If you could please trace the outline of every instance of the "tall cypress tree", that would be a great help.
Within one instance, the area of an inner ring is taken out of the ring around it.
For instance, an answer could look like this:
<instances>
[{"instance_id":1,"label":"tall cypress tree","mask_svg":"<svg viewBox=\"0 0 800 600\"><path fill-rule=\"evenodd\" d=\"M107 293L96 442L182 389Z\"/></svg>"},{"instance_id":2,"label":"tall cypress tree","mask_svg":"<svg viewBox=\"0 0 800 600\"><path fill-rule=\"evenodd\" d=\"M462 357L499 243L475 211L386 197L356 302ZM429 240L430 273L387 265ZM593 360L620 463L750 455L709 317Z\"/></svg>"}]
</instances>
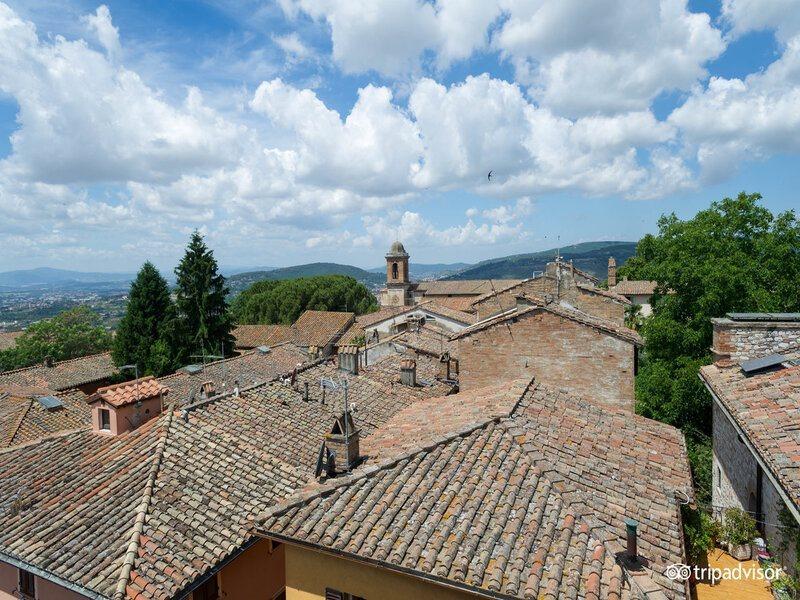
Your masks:
<instances>
[{"instance_id":1,"label":"tall cypress tree","mask_svg":"<svg viewBox=\"0 0 800 600\"><path fill-rule=\"evenodd\" d=\"M168 342L165 334L170 331L175 314L174 308L167 283L156 268L149 262L145 262L131 286L126 312L118 326L113 346L113 359L117 365L136 364L141 374L161 375L172 370L175 366L178 352L174 342ZM154 348L160 343L160 352L167 354L156 363L153 359Z\"/></svg>"},{"instance_id":2,"label":"tall cypress tree","mask_svg":"<svg viewBox=\"0 0 800 600\"><path fill-rule=\"evenodd\" d=\"M226 299L229 290L226 286L224 277L218 273L218 266L212 251L207 248L200 233L195 230L183 258L175 271L177 278L177 290L176 305L189 353L200 353L217 354L222 350L227 357L233 352L234 339L231 332L233 326Z\"/></svg>"}]
</instances>

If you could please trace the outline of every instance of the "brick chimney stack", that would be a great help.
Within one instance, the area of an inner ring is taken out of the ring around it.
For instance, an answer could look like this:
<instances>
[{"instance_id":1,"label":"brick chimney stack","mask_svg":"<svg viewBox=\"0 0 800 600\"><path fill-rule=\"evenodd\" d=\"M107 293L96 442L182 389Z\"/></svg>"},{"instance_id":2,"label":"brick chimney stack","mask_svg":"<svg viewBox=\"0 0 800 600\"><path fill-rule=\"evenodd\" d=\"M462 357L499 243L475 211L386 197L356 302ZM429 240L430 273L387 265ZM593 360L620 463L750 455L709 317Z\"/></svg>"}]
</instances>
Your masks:
<instances>
[{"instance_id":1,"label":"brick chimney stack","mask_svg":"<svg viewBox=\"0 0 800 600\"><path fill-rule=\"evenodd\" d=\"M338 361L338 366L339 370L355 375L358 375L359 369L359 351L357 346L353 345L347 345L340 347L337 355Z\"/></svg>"},{"instance_id":2,"label":"brick chimney stack","mask_svg":"<svg viewBox=\"0 0 800 600\"><path fill-rule=\"evenodd\" d=\"M608 262L608 275L607 279L609 288L616 286L617 282L617 273L616 271L617 267L616 262L614 257L609 257Z\"/></svg>"},{"instance_id":3,"label":"brick chimney stack","mask_svg":"<svg viewBox=\"0 0 800 600\"><path fill-rule=\"evenodd\" d=\"M411 358L406 358L401 361L401 384L411 387L416 387L416 361Z\"/></svg>"},{"instance_id":4,"label":"brick chimney stack","mask_svg":"<svg viewBox=\"0 0 800 600\"><path fill-rule=\"evenodd\" d=\"M774 354L779 354L800 343L800 313L729 313L723 318L712 318L713 333L712 350L715 361L728 360L741 362Z\"/></svg>"}]
</instances>

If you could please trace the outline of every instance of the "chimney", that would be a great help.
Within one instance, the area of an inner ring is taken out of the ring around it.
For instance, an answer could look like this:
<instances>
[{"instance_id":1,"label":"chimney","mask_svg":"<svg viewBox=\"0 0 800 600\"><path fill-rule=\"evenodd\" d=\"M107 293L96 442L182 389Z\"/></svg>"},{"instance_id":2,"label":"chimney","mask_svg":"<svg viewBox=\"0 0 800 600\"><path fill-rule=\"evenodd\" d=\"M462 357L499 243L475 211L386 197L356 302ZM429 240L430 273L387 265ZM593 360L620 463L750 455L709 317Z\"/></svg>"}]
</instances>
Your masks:
<instances>
[{"instance_id":1,"label":"chimney","mask_svg":"<svg viewBox=\"0 0 800 600\"><path fill-rule=\"evenodd\" d=\"M348 472L359 461L359 444L360 432L356 427L351 413L344 413L336 419L329 433L325 435L324 446L328 477Z\"/></svg>"},{"instance_id":2,"label":"chimney","mask_svg":"<svg viewBox=\"0 0 800 600\"><path fill-rule=\"evenodd\" d=\"M439 378L443 380L451 380L450 365L450 356L449 352L444 352L439 359Z\"/></svg>"},{"instance_id":3,"label":"chimney","mask_svg":"<svg viewBox=\"0 0 800 600\"><path fill-rule=\"evenodd\" d=\"M309 399L309 382L304 382L303 400L307 402Z\"/></svg>"},{"instance_id":4,"label":"chimney","mask_svg":"<svg viewBox=\"0 0 800 600\"><path fill-rule=\"evenodd\" d=\"M637 533L638 523L634 520L626 517L625 521L627 542L626 554L629 559L634 559L638 556L637 541Z\"/></svg>"},{"instance_id":5,"label":"chimney","mask_svg":"<svg viewBox=\"0 0 800 600\"><path fill-rule=\"evenodd\" d=\"M404 358L401 362L400 366L401 376L401 384L411 387L416 387L416 361L411 358Z\"/></svg>"},{"instance_id":6,"label":"chimney","mask_svg":"<svg viewBox=\"0 0 800 600\"><path fill-rule=\"evenodd\" d=\"M715 361L728 360L740 362L782 353L791 347L800 344L800 313L729 313L723 318L712 318L713 333L711 350Z\"/></svg>"},{"instance_id":7,"label":"chimney","mask_svg":"<svg viewBox=\"0 0 800 600\"><path fill-rule=\"evenodd\" d=\"M201 384L200 390L202 399L207 399L212 397L216 395L216 390L214 381L210 380Z\"/></svg>"},{"instance_id":8,"label":"chimney","mask_svg":"<svg viewBox=\"0 0 800 600\"><path fill-rule=\"evenodd\" d=\"M100 388L86 400L92 409L92 426L94 432L110 435L117 435L135 429L145 422L155 417L162 412L164 399L169 390L153 377L149 376L137 380L129 381Z\"/></svg>"},{"instance_id":9,"label":"chimney","mask_svg":"<svg viewBox=\"0 0 800 600\"><path fill-rule=\"evenodd\" d=\"M617 283L616 262L614 257L609 257L608 262L608 275L607 279L609 288L615 287Z\"/></svg>"},{"instance_id":10,"label":"chimney","mask_svg":"<svg viewBox=\"0 0 800 600\"><path fill-rule=\"evenodd\" d=\"M358 375L359 369L359 351L357 346L353 345L346 345L339 348L337 357L339 370L343 371L350 374Z\"/></svg>"},{"instance_id":11,"label":"chimney","mask_svg":"<svg viewBox=\"0 0 800 600\"><path fill-rule=\"evenodd\" d=\"M318 347L314 345L309 345L307 352L308 356L308 360L312 362L318 359L320 354L320 351Z\"/></svg>"},{"instance_id":12,"label":"chimney","mask_svg":"<svg viewBox=\"0 0 800 600\"><path fill-rule=\"evenodd\" d=\"M43 366L47 368L52 368L55 366L55 362L53 357L49 355L45 357L43 362Z\"/></svg>"}]
</instances>

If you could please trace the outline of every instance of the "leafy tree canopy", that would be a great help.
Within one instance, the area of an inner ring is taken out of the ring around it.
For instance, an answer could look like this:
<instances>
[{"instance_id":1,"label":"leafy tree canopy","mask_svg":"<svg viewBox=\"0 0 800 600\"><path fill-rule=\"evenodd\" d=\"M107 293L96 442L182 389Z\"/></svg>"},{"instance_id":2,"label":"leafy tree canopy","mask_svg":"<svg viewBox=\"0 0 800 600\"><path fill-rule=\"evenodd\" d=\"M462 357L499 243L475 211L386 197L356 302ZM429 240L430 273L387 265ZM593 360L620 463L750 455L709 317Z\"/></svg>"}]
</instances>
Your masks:
<instances>
[{"instance_id":1,"label":"leafy tree canopy","mask_svg":"<svg viewBox=\"0 0 800 600\"><path fill-rule=\"evenodd\" d=\"M176 325L175 320L176 314L167 283L157 270L150 262L146 262L141 269L131 287L125 314L117 329L113 347L113 357L116 365L133 364L138 365L140 373L159 376L172 371L179 366L179 359L181 355L179 340L169 335Z\"/></svg>"},{"instance_id":2,"label":"leafy tree canopy","mask_svg":"<svg viewBox=\"0 0 800 600\"><path fill-rule=\"evenodd\" d=\"M60 313L54 317L30 325L16 341L16 347L0 352L0 369L7 370L35 365L43 362L48 356L57 361L70 359L106 351L111 347L111 334L102 327L100 316L86 307L77 307Z\"/></svg>"},{"instance_id":3,"label":"leafy tree canopy","mask_svg":"<svg viewBox=\"0 0 800 600\"><path fill-rule=\"evenodd\" d=\"M638 244L636 255L630 258L619 271L631 279L656 280L659 285L653 301L653 315L643 322L640 331L647 342L637 382L637 410L644 415L683 428L690 444L690 455L703 456L707 453L697 445L705 445L711 430L711 400L698 377L698 367L711 361L712 326L711 318L724 316L727 312L800 311L800 226L792 210L775 216L760 204L761 195L741 193L736 199L724 198L685 222L672 214L660 218L658 235L646 235ZM697 473L699 465L693 464Z\"/></svg>"},{"instance_id":4,"label":"leafy tree canopy","mask_svg":"<svg viewBox=\"0 0 800 600\"><path fill-rule=\"evenodd\" d=\"M237 323L259 324L292 324L306 310L350 311L360 314L376 311L378 307L375 298L367 288L351 277L338 275L320 276L277 281L269 280L256 282L236 297L231 308Z\"/></svg>"},{"instance_id":5,"label":"leafy tree canopy","mask_svg":"<svg viewBox=\"0 0 800 600\"><path fill-rule=\"evenodd\" d=\"M218 266L212 252L205 244L202 236L198 231L194 231L184 256L175 271L177 278L176 307L187 352L216 354L222 350L226 356L233 352L234 340L231 334L232 322L228 309L226 298L229 291L225 284L225 279L218 271Z\"/></svg>"}]
</instances>

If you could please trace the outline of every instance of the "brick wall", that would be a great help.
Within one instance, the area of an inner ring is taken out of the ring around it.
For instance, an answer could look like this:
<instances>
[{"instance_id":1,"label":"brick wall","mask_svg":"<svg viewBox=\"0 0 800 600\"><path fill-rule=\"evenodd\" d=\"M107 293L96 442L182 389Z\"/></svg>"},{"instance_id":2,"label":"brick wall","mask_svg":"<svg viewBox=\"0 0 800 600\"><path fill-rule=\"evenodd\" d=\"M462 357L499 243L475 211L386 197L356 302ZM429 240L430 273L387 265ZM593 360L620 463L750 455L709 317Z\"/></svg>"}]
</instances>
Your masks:
<instances>
[{"instance_id":1,"label":"brick wall","mask_svg":"<svg viewBox=\"0 0 800 600\"><path fill-rule=\"evenodd\" d=\"M713 333L712 351L716 360L729 358L738 362L782 352L788 347L800 344L800 321L736 321L726 318L712 318Z\"/></svg>"},{"instance_id":2,"label":"brick wall","mask_svg":"<svg viewBox=\"0 0 800 600\"><path fill-rule=\"evenodd\" d=\"M514 307L518 296L525 294L538 297L544 299L548 296L555 300L566 302L586 313L611 320L618 324L624 324L625 305L609 297L578 288L568 269L562 271L562 277L559 284L556 279L549 276L542 276L524 282L507 291L500 292L479 302L474 305L479 321Z\"/></svg>"},{"instance_id":3,"label":"brick wall","mask_svg":"<svg viewBox=\"0 0 800 600\"><path fill-rule=\"evenodd\" d=\"M495 384L525 375L534 375L545 384L565 389L577 395L632 411L634 407L634 347L631 343L586 325L541 310L527 313L514 322L510 320L475 332L458 339L460 366L459 382L463 391Z\"/></svg>"}]
</instances>

